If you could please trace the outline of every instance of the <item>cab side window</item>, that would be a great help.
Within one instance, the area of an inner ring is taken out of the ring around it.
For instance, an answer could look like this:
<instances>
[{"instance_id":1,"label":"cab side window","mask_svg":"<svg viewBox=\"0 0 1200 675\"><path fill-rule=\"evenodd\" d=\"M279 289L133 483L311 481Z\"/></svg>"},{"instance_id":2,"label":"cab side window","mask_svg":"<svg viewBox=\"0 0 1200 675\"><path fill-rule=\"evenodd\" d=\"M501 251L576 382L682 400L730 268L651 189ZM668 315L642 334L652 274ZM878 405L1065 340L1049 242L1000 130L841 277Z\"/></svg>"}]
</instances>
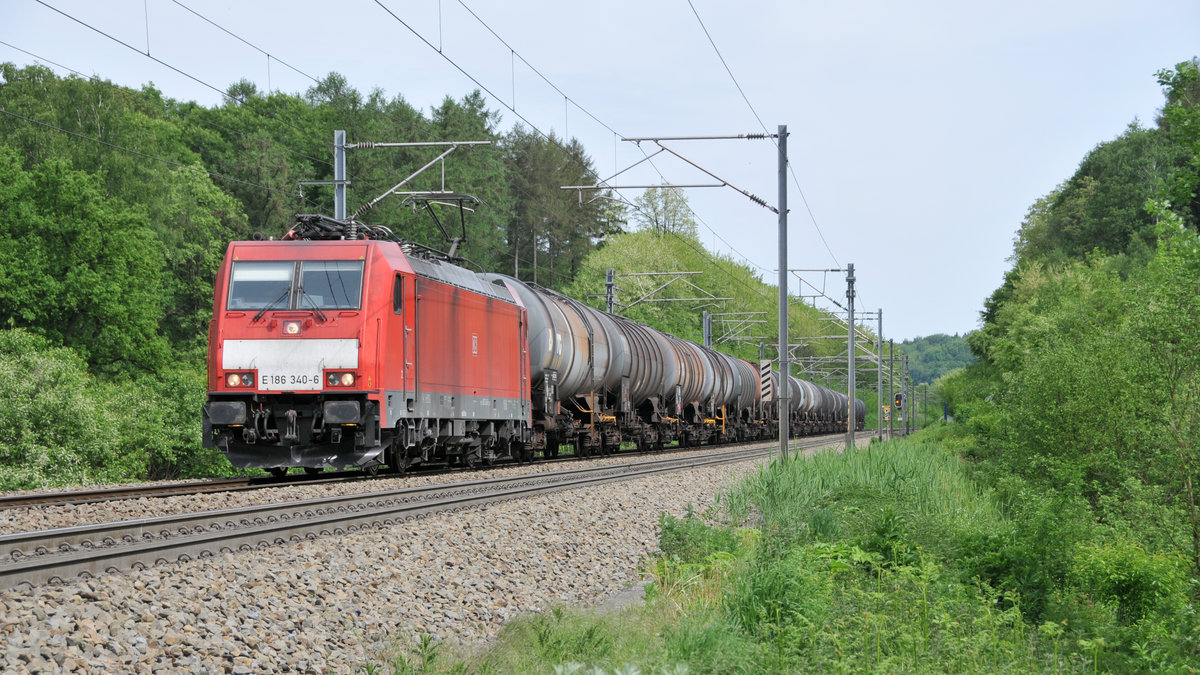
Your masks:
<instances>
[{"instance_id":1,"label":"cab side window","mask_svg":"<svg viewBox=\"0 0 1200 675\"><path fill-rule=\"evenodd\" d=\"M397 314L402 314L403 305L402 304L402 290L403 284L401 275L397 274L395 278L394 287L394 295L393 300L394 312Z\"/></svg>"}]
</instances>

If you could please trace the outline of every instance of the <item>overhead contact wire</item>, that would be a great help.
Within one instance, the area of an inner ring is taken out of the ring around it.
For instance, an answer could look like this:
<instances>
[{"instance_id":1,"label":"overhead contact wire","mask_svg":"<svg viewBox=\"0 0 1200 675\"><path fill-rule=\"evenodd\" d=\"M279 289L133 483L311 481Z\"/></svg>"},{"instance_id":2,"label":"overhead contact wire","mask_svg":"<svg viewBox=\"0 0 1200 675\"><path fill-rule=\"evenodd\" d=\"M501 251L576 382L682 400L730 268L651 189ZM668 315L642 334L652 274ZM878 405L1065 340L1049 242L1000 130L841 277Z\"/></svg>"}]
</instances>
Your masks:
<instances>
[{"instance_id":1,"label":"overhead contact wire","mask_svg":"<svg viewBox=\"0 0 1200 675\"><path fill-rule=\"evenodd\" d=\"M763 121L745 93L742 87L723 56L694 5L692 0L688 0L688 4L696 18L708 40L742 98L764 131L777 147L778 142L773 138ZM794 169L789 159L787 167L812 223L825 248L838 267L842 266L833 253L820 228L798 180Z\"/></svg>"},{"instance_id":2,"label":"overhead contact wire","mask_svg":"<svg viewBox=\"0 0 1200 675\"><path fill-rule=\"evenodd\" d=\"M199 84L216 92L224 98L244 105L248 102L243 98L231 95L227 92L188 73L131 45L88 23L49 4L43 0L34 0L39 4L141 55ZM275 115L265 114L265 115L301 133L308 133ZM325 160L324 163L331 164Z\"/></svg>"}]
</instances>

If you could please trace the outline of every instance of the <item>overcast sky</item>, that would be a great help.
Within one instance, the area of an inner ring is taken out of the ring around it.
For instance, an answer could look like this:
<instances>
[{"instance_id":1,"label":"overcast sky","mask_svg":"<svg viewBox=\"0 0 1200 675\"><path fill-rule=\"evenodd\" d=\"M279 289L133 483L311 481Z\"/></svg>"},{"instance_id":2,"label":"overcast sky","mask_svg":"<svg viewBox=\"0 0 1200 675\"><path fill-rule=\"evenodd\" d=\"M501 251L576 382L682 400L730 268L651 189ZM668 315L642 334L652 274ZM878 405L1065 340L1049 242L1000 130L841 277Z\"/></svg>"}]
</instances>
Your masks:
<instances>
[{"instance_id":1,"label":"overcast sky","mask_svg":"<svg viewBox=\"0 0 1200 675\"><path fill-rule=\"evenodd\" d=\"M1152 126L1163 97L1153 73L1200 54L1200 1L1115 2L1106 0L969 2L646 0L584 3L542 0L385 0L345 0L338 2L226 0L0 0L0 60L30 65L37 56L65 77L71 69L133 87L151 82L168 97L219 106L219 90L245 77L264 89L300 93L330 72L342 73L363 94L377 88L426 111L448 95L458 98L482 86L507 131L521 117L541 130L579 138L605 178L645 156L619 137L727 136L789 127L789 269L856 268L859 308L884 311L884 335L898 340L937 333L965 333L977 327L983 300L1001 283L1015 233L1029 205L1071 175L1086 152L1136 121ZM729 188L688 189L706 247L749 263L770 283L777 281L777 216ZM772 204L778 204L777 150L767 141L713 140L667 143L706 169ZM622 174L614 185L713 183L683 162L663 155ZM845 295L844 274L803 273L832 296ZM55 8L129 45L123 45L51 9ZM719 57L723 57L750 104L744 100ZM792 275L791 292L802 292Z\"/></svg>"}]
</instances>

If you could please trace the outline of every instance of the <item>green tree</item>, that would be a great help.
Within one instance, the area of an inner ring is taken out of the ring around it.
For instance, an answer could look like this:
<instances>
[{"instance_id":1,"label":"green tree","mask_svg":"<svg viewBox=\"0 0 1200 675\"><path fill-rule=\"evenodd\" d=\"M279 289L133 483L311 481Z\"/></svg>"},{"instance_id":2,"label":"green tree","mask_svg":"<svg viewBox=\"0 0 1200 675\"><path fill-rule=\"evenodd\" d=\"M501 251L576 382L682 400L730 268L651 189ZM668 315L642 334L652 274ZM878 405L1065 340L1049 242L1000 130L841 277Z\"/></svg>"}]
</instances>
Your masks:
<instances>
[{"instance_id":1,"label":"green tree","mask_svg":"<svg viewBox=\"0 0 1200 675\"><path fill-rule=\"evenodd\" d=\"M181 352L191 355L194 362L201 363L206 339L207 325L212 313L215 276L229 241L246 237L246 226L240 203L212 183L208 176L196 169L181 168L166 172L166 191L147 208L163 247L166 268L163 278L163 291L167 299L163 307L162 332Z\"/></svg>"},{"instance_id":2,"label":"green tree","mask_svg":"<svg viewBox=\"0 0 1200 675\"><path fill-rule=\"evenodd\" d=\"M682 190L667 186L647 188L635 201L638 208L634 211L633 218L640 228L654 232L660 235L675 234L694 239L698 239L698 227L693 213Z\"/></svg>"},{"instance_id":3,"label":"green tree","mask_svg":"<svg viewBox=\"0 0 1200 675\"><path fill-rule=\"evenodd\" d=\"M1149 393L1159 424L1155 426L1168 453L1158 460L1171 468L1171 482L1177 487L1190 527L1194 571L1200 576L1200 516L1195 479L1200 468L1200 236L1185 226L1182 218L1162 204L1152 204L1149 209L1160 218L1158 254L1150 267L1145 288L1145 302L1134 321L1134 333L1144 347L1145 361L1152 386Z\"/></svg>"},{"instance_id":4,"label":"green tree","mask_svg":"<svg viewBox=\"0 0 1200 675\"><path fill-rule=\"evenodd\" d=\"M1193 229L1200 228L1200 59L1194 58L1176 65L1174 70L1160 70L1157 74L1159 84L1165 88L1166 101L1158 124L1188 156L1187 164L1178 169L1164 187L1161 195L1170 202Z\"/></svg>"},{"instance_id":5,"label":"green tree","mask_svg":"<svg viewBox=\"0 0 1200 675\"><path fill-rule=\"evenodd\" d=\"M920 337L913 340L905 340L902 344L904 354L910 357L910 370L914 383L931 383L943 374L968 365L975 361L965 338L955 335L935 334L927 337Z\"/></svg>"},{"instance_id":6,"label":"green tree","mask_svg":"<svg viewBox=\"0 0 1200 675\"><path fill-rule=\"evenodd\" d=\"M561 188L567 185L593 185L596 179L592 163L577 140L565 143L552 134L547 138L518 124L504 139L505 159L513 208L506 230L507 260L501 262L501 269L554 288L560 288L577 276L588 253L621 229L624 210L607 199L607 192L588 192L584 196Z\"/></svg>"},{"instance_id":7,"label":"green tree","mask_svg":"<svg viewBox=\"0 0 1200 675\"><path fill-rule=\"evenodd\" d=\"M0 263L0 324L31 329L77 351L101 372L156 371L165 361L166 343L157 331L163 309L161 245L142 216L105 197L103 186L95 176L72 169L65 160L50 160L31 172L24 171L14 151L0 146Z\"/></svg>"}]
</instances>

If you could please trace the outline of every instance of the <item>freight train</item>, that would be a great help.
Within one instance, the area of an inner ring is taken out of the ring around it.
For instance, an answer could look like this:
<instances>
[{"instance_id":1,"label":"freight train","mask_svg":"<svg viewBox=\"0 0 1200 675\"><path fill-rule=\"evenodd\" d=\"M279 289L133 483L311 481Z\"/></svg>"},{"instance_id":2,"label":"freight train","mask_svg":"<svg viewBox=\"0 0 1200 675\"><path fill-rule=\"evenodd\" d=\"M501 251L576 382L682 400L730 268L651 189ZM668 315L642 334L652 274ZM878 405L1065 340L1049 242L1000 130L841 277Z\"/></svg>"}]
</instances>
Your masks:
<instances>
[{"instance_id":1,"label":"freight train","mask_svg":"<svg viewBox=\"0 0 1200 675\"><path fill-rule=\"evenodd\" d=\"M214 312L209 331L207 401L203 407L204 445L221 449L235 467L259 467L281 475L294 466L315 472L327 467L402 470L420 463L473 464L556 456L565 445L577 455L606 454L624 446L651 451L671 442L684 446L777 437L779 405L762 391L780 391L778 372L764 379L753 364L588 306L550 290L500 274L478 274L451 263L435 251L395 239L387 229L319 216L302 216L282 240L230 242L215 282ZM845 394L788 376L790 433L795 436L847 430L848 400ZM855 398L860 430L866 406Z\"/></svg>"}]
</instances>

